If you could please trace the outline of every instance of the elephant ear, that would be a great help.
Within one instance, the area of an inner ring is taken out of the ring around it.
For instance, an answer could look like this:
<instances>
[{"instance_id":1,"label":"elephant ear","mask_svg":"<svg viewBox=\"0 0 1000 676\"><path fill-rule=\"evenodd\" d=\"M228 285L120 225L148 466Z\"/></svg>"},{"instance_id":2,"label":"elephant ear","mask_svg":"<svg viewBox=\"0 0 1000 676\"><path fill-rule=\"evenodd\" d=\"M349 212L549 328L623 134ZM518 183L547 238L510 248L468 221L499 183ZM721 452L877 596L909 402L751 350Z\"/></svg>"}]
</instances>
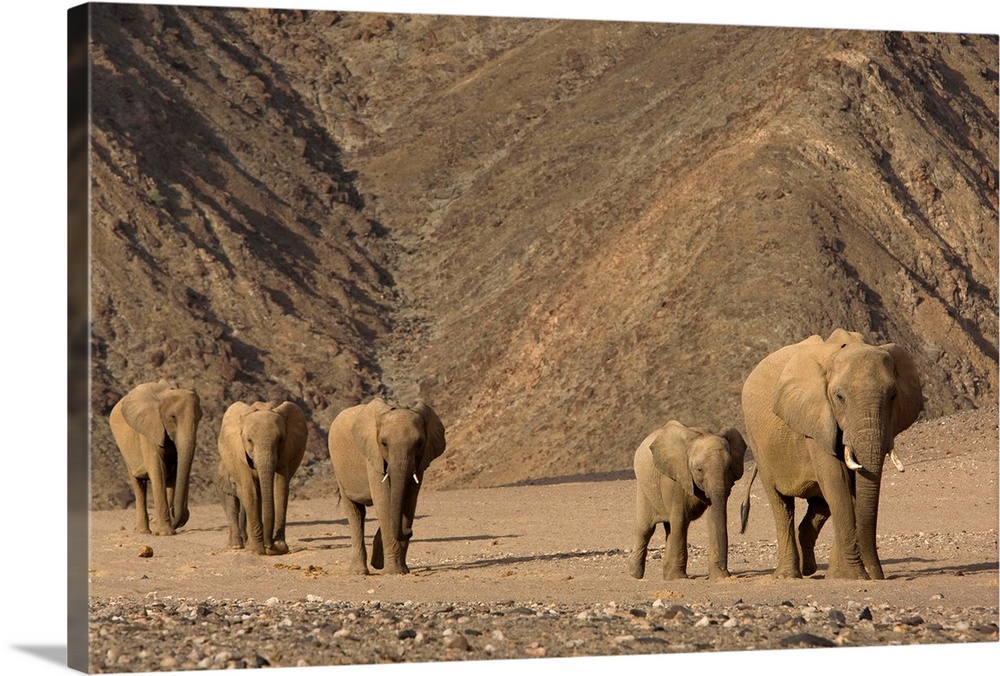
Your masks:
<instances>
[{"instance_id":1,"label":"elephant ear","mask_svg":"<svg viewBox=\"0 0 1000 676\"><path fill-rule=\"evenodd\" d=\"M742 477L744 472L744 460L747 447L744 439L740 432L734 428L728 428L719 435L726 440L729 447L729 452L732 459L732 463L730 469L730 477L731 483L734 483Z\"/></svg>"},{"instance_id":2,"label":"elephant ear","mask_svg":"<svg viewBox=\"0 0 1000 676\"><path fill-rule=\"evenodd\" d=\"M223 463L227 464L231 461L230 454L223 449L232 448L239 449L245 456L245 450L242 439L242 427L245 416L252 408L243 402L236 402L229 406L223 416L220 428L218 446ZM238 453L235 457L241 457Z\"/></svg>"},{"instance_id":3,"label":"elephant ear","mask_svg":"<svg viewBox=\"0 0 1000 676\"><path fill-rule=\"evenodd\" d=\"M443 454L446 446L444 426L437 415L429 405L422 402L416 405L413 409L423 420L424 424L425 442L423 451L417 465L417 471L421 476L433 460Z\"/></svg>"},{"instance_id":4,"label":"elephant ear","mask_svg":"<svg viewBox=\"0 0 1000 676\"><path fill-rule=\"evenodd\" d=\"M362 453L370 465L374 467L381 467L383 459L378 447L378 433L380 417L391 408L382 398L376 398L363 406L356 417L352 426L352 434L356 446Z\"/></svg>"},{"instance_id":5,"label":"elephant ear","mask_svg":"<svg viewBox=\"0 0 1000 676\"><path fill-rule=\"evenodd\" d=\"M793 430L812 439L828 452L835 455L838 427L827 393L827 376L822 361L830 350L830 345L814 345L797 351L786 364L777 382L773 402L773 412Z\"/></svg>"},{"instance_id":6,"label":"elephant ear","mask_svg":"<svg viewBox=\"0 0 1000 676\"><path fill-rule=\"evenodd\" d=\"M908 353L896 344L890 343L879 347L891 355L894 362L897 390L896 397L892 409L891 428L894 437L912 425L916 420L923 408L923 399L921 383L914 362Z\"/></svg>"},{"instance_id":7,"label":"elephant ear","mask_svg":"<svg viewBox=\"0 0 1000 676\"><path fill-rule=\"evenodd\" d=\"M273 409L281 418L284 423L284 439L279 454L282 463L286 464L290 474L294 472L303 457L306 444L308 431L305 415L300 407L293 403L286 401Z\"/></svg>"},{"instance_id":8,"label":"elephant ear","mask_svg":"<svg viewBox=\"0 0 1000 676\"><path fill-rule=\"evenodd\" d=\"M128 425L159 447L164 446L165 430L160 411L160 393L168 388L169 384L164 381L157 383L149 383L137 386L122 399L121 406L122 416Z\"/></svg>"},{"instance_id":9,"label":"elephant ear","mask_svg":"<svg viewBox=\"0 0 1000 676\"><path fill-rule=\"evenodd\" d=\"M677 482L685 492L691 495L695 495L695 486L688 462L688 450L691 443L697 438L698 434L677 421L669 421L661 430L650 444L650 448L654 465L659 472Z\"/></svg>"}]
</instances>

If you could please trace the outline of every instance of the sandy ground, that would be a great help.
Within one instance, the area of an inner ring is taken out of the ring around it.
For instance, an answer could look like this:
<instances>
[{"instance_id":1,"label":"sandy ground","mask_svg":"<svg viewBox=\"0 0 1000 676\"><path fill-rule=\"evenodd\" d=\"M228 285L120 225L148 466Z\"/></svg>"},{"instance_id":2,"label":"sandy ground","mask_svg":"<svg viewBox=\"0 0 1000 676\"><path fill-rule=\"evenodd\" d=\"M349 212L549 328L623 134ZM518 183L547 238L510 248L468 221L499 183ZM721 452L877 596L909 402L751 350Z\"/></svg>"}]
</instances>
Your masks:
<instances>
[{"instance_id":1,"label":"sandy ground","mask_svg":"<svg viewBox=\"0 0 1000 676\"><path fill-rule=\"evenodd\" d=\"M739 506L751 473L747 471L729 498L731 580L711 584L707 579L707 537L704 519L693 524L689 537L689 581L667 582L660 579L659 560L650 560L644 581L625 574L626 555L633 545L635 484L632 479L567 481L542 485L422 492L408 559L410 576L347 576L349 537L346 520L335 501L320 499L290 502L287 533L291 553L280 557L263 557L226 549L226 524L220 505L194 506L188 525L175 537L158 537L136 534L132 509L92 512L91 521L90 593L94 597L142 598L152 593L171 596L295 600L310 594L329 599L403 601L554 601L572 603L643 600L660 597L727 600L740 598L755 604L795 597L836 600L886 597L898 604L924 605L937 594L934 603L959 609L972 605L998 606L998 469L996 408L920 423L896 440L907 469L899 474L887 462L879 519L879 548L887 580L874 582L772 579L776 548L772 515L759 482L752 486L750 519L746 534L739 534ZM833 530L828 523L817 546L821 569L813 578L822 577ZM656 558L664 540L659 530L650 545ZM153 548L152 558L137 556L142 546ZM370 509L366 535L374 534L375 526Z\"/></svg>"}]
</instances>

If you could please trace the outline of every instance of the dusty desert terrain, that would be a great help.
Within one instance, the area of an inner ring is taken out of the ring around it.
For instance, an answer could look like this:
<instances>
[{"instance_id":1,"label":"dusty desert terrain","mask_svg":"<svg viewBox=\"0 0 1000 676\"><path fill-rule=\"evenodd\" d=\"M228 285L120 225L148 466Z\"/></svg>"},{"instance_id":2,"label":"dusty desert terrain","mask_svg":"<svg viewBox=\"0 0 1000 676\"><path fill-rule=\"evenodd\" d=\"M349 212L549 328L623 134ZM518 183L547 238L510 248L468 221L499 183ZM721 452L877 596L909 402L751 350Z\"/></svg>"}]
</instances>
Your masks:
<instances>
[{"instance_id":1,"label":"dusty desert terrain","mask_svg":"<svg viewBox=\"0 0 1000 676\"><path fill-rule=\"evenodd\" d=\"M84 277L71 301L71 426L91 447L70 456L76 480L70 512L89 515L90 665L97 672L728 651L757 648L965 643L997 645L997 44L996 35L537 20L367 13L97 5L74 63L90 92L70 153L89 160L90 174L69 195L89 225L70 232ZM879 543L889 580L775 582L772 517L757 485L749 532L737 534L738 484L731 508L731 581L711 585L704 577L704 526L691 533L690 581L664 584L653 560L641 582L623 573L632 538L630 451L655 420L739 426L739 387L756 362L775 348L841 326L905 347L916 361L924 387L925 419L897 442L908 471L884 479ZM448 430L448 451L427 473L407 577L345 576L347 527L335 499L324 434L338 410L378 394L432 403ZM218 422L231 401L294 399L308 412L310 432L305 460L294 480L287 556L269 559L226 550L223 516L212 487ZM198 388L204 411L192 481L193 518L176 537L136 536L129 489L106 422L113 403L134 384L161 376Z\"/></svg>"},{"instance_id":2,"label":"dusty desert terrain","mask_svg":"<svg viewBox=\"0 0 1000 676\"><path fill-rule=\"evenodd\" d=\"M91 514L91 669L105 672L266 666L684 652L815 646L895 645L997 641L998 577L997 409L992 408L919 423L896 440L907 470L885 474L878 543L888 579L881 581L824 580L825 564L813 578L793 581L772 579L775 551L771 513L758 483L753 486L750 522L746 534L738 534L738 507L750 473L736 485L730 504L730 580L711 584L705 576L707 546L703 523L695 523L690 536L689 581L665 582L659 577L659 532L644 581L634 580L624 572L631 534L634 480L624 477L585 477L549 484L424 492L421 497L410 556L411 575L352 577L344 572L349 543L346 522L333 499L297 500L289 506L289 555L264 558L225 548L225 522L219 505L197 505L187 527L173 538L135 534L131 510L101 510ZM830 531L825 530L818 548L821 557L828 551ZM143 545L153 549L151 558L137 556Z\"/></svg>"}]
</instances>

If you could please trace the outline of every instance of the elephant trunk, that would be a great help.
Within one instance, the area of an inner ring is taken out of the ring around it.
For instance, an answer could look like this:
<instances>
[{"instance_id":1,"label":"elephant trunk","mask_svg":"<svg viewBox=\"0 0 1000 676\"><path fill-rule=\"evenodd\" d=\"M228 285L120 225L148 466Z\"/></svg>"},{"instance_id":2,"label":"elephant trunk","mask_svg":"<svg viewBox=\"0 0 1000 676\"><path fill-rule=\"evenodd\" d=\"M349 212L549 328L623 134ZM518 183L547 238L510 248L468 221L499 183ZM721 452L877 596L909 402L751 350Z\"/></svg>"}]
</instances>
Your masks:
<instances>
[{"instance_id":1,"label":"elephant trunk","mask_svg":"<svg viewBox=\"0 0 1000 676\"><path fill-rule=\"evenodd\" d=\"M408 482L413 481L411 477L413 470L405 463L401 463L397 466L389 469L390 483L389 525L392 530L387 534L397 541L404 541L403 524L403 508L408 487Z\"/></svg>"},{"instance_id":2,"label":"elephant trunk","mask_svg":"<svg viewBox=\"0 0 1000 676\"><path fill-rule=\"evenodd\" d=\"M727 508L728 492L721 492L711 496L711 505L709 509L709 528L710 532L709 545L709 554L710 578L728 577L728 525Z\"/></svg>"},{"instance_id":3,"label":"elephant trunk","mask_svg":"<svg viewBox=\"0 0 1000 676\"><path fill-rule=\"evenodd\" d=\"M863 470L858 472L856 478L856 497L855 501L856 523L859 548L866 569L872 579L884 579L884 575L877 552L876 539L879 496L880 492L881 468L874 472Z\"/></svg>"},{"instance_id":4,"label":"elephant trunk","mask_svg":"<svg viewBox=\"0 0 1000 676\"><path fill-rule=\"evenodd\" d=\"M191 468L196 445L196 422L192 421L178 428L175 441L177 456L177 467L171 511L172 524L175 529L182 527L189 519L188 500L188 491Z\"/></svg>"},{"instance_id":5,"label":"elephant trunk","mask_svg":"<svg viewBox=\"0 0 1000 676\"><path fill-rule=\"evenodd\" d=\"M275 516L274 497L275 461L273 450L262 455L266 457L254 459L257 467L260 490L260 501L261 519L263 534L263 543L265 552L273 549L273 543Z\"/></svg>"},{"instance_id":6,"label":"elephant trunk","mask_svg":"<svg viewBox=\"0 0 1000 676\"><path fill-rule=\"evenodd\" d=\"M877 552L876 540L878 511L883 463L891 444L891 439L883 416L873 415L866 422L865 429L851 440L856 459L862 467L855 471L855 515L858 544L862 560L871 579L884 579L884 575Z\"/></svg>"}]
</instances>

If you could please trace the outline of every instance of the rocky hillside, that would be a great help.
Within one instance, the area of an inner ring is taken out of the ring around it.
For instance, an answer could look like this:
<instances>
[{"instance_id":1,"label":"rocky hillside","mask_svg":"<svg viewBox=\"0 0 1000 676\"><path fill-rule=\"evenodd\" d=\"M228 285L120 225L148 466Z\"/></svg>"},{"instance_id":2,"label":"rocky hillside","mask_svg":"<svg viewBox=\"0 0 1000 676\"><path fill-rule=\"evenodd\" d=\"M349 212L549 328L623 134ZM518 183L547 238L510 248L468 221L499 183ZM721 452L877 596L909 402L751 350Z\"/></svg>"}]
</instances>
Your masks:
<instances>
[{"instance_id":1,"label":"rocky hillside","mask_svg":"<svg viewBox=\"0 0 1000 676\"><path fill-rule=\"evenodd\" d=\"M738 423L741 381L761 357L779 346L841 326L905 346L914 355L924 381L927 417L994 403L998 398L997 38L984 36L113 5L95 5L92 26L92 359L94 505L124 505L132 498L105 419L115 401L135 383L164 376L198 388L204 405L194 497L213 500L210 489L219 419L231 401L291 398L312 418L309 449L296 483L299 496L328 492L333 485L325 443L326 428L339 409L377 393L432 403L448 429L448 450L427 475L432 487L487 486L552 476L628 469L633 449L649 429L671 418L712 426Z\"/></svg>"}]
</instances>

